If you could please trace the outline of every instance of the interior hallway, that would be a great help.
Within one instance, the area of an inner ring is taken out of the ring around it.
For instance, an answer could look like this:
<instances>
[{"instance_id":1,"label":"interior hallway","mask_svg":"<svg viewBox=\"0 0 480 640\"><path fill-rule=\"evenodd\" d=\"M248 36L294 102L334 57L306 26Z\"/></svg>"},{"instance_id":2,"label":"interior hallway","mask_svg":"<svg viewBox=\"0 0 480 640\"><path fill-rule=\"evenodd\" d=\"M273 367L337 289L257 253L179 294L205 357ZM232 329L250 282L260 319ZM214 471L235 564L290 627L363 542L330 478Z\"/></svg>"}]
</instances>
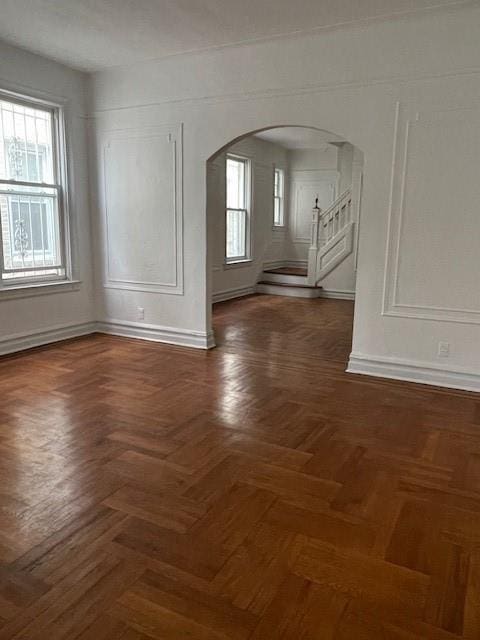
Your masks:
<instances>
[{"instance_id":1,"label":"interior hallway","mask_svg":"<svg viewBox=\"0 0 480 640\"><path fill-rule=\"evenodd\" d=\"M349 355L353 306L351 302L256 296L217 305L214 316L218 347L208 352L100 335L67 342L0 360L0 638L106 640L191 639L396 640L478 638L480 634L480 405L479 395L346 374L344 368Z\"/></svg>"}]
</instances>

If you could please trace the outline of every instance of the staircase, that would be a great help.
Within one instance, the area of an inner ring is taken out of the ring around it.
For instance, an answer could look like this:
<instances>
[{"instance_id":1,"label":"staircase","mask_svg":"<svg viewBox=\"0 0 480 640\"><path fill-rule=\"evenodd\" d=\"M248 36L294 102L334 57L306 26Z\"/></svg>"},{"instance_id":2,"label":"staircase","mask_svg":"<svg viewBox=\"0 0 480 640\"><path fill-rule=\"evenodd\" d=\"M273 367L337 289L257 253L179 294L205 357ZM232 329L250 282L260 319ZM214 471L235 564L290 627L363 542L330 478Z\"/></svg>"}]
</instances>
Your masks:
<instances>
[{"instance_id":1,"label":"staircase","mask_svg":"<svg viewBox=\"0 0 480 640\"><path fill-rule=\"evenodd\" d=\"M316 298L322 295L321 281L347 257L353 251L354 229L355 224L352 220L352 192L350 187L339 196L329 208L323 211L316 205L312 213L312 223L311 242L308 254L308 268L304 269L296 267L282 267L274 269L264 270L256 287L258 293L308 298Z\"/></svg>"},{"instance_id":2,"label":"staircase","mask_svg":"<svg viewBox=\"0 0 480 640\"><path fill-rule=\"evenodd\" d=\"M320 296L322 288L319 286L311 285L308 280L308 273L307 269L295 267L282 267L280 268L267 270L263 271L261 279L257 284L256 288L256 292L265 294L278 295L307 298L316 298Z\"/></svg>"}]
</instances>

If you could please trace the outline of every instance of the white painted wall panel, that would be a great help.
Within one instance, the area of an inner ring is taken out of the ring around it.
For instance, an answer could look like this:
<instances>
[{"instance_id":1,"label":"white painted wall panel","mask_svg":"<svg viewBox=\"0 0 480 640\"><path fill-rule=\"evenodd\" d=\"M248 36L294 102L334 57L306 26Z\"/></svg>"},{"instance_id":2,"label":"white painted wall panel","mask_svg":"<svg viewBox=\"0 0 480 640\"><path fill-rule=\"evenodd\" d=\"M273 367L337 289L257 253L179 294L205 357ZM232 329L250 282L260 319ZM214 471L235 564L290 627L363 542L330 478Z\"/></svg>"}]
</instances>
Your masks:
<instances>
[{"instance_id":1,"label":"white painted wall panel","mask_svg":"<svg viewBox=\"0 0 480 640\"><path fill-rule=\"evenodd\" d=\"M179 277L181 273L181 240L182 222L180 182L176 167L181 167L181 159L177 158L179 146L173 133L165 130L161 132L114 133L107 136L103 149L104 173L104 210L106 265L105 286L168 292L182 292Z\"/></svg>"},{"instance_id":2,"label":"white painted wall panel","mask_svg":"<svg viewBox=\"0 0 480 640\"><path fill-rule=\"evenodd\" d=\"M395 304L424 308L449 309L460 309L467 307L480 313L480 288L478 284L478 271L472 268L479 256L479 236L472 232L480 220L480 205L479 154L480 146L480 111L460 111L421 114L418 120L409 123L404 175L403 199L400 214L398 269Z\"/></svg>"}]
</instances>

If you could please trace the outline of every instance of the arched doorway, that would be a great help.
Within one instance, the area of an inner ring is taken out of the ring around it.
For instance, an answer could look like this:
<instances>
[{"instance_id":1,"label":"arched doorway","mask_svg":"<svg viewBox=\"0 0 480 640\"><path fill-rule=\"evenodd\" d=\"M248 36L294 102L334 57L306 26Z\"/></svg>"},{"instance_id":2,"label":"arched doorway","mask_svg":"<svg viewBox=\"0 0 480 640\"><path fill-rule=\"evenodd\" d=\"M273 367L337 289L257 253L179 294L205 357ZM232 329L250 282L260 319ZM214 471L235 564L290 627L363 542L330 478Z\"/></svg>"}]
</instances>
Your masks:
<instances>
[{"instance_id":1,"label":"arched doorway","mask_svg":"<svg viewBox=\"0 0 480 640\"><path fill-rule=\"evenodd\" d=\"M358 148L340 135L316 127L299 125L283 125L262 128L236 137L212 154L207 161L207 302L210 325L212 304L257 292L304 297L327 297L354 299L363 165L363 154Z\"/></svg>"}]
</instances>

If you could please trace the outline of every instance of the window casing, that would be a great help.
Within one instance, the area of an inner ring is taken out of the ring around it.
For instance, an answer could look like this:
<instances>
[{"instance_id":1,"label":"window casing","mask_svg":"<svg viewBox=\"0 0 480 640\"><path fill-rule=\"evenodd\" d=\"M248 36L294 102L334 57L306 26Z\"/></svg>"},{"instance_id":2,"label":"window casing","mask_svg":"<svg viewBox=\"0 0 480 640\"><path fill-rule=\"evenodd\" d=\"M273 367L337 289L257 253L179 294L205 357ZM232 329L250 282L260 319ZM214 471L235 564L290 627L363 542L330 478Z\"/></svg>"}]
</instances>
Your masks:
<instances>
[{"instance_id":1,"label":"window casing","mask_svg":"<svg viewBox=\"0 0 480 640\"><path fill-rule=\"evenodd\" d=\"M68 280L69 274L67 243L68 225L66 206L66 178L64 141L61 109L57 106L0 92L0 290L20 286L45 282Z\"/></svg>"},{"instance_id":2,"label":"window casing","mask_svg":"<svg viewBox=\"0 0 480 640\"><path fill-rule=\"evenodd\" d=\"M274 172L274 212L273 223L274 227L284 227L285 223L284 216L284 170L275 167Z\"/></svg>"},{"instance_id":3,"label":"window casing","mask_svg":"<svg viewBox=\"0 0 480 640\"><path fill-rule=\"evenodd\" d=\"M249 211L250 197L250 161L246 158L231 155L227 155L226 162L226 244L225 259L226 263L242 262L250 259L250 215Z\"/></svg>"}]
</instances>

